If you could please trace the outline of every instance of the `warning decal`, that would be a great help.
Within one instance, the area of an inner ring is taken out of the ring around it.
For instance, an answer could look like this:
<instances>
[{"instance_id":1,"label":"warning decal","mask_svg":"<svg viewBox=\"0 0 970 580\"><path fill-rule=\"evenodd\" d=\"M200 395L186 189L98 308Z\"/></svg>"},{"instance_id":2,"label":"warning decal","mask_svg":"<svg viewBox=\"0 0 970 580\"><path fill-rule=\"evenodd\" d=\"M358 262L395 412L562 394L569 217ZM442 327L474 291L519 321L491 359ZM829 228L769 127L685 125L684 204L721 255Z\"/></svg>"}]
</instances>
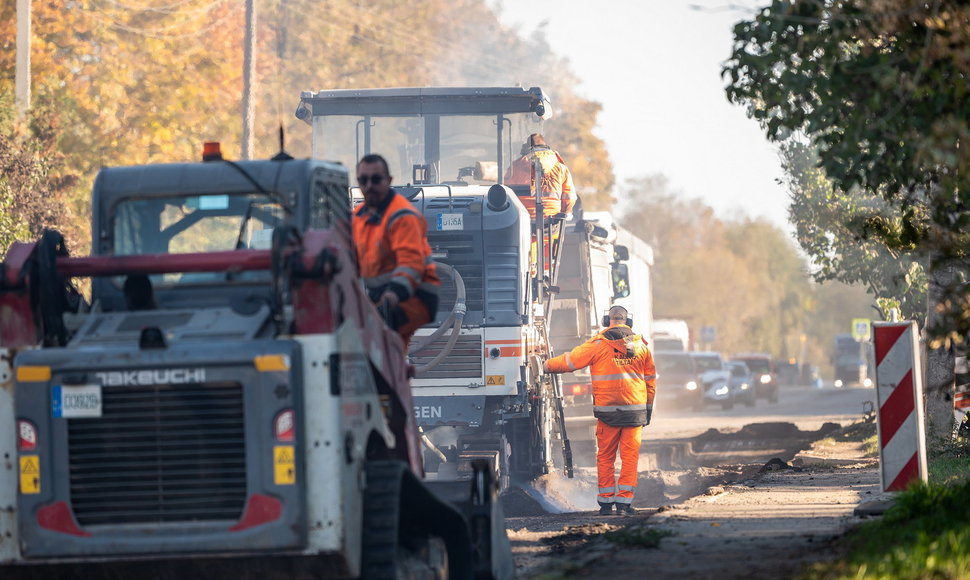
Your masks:
<instances>
[{"instance_id":1,"label":"warning decal","mask_svg":"<svg viewBox=\"0 0 970 580\"><path fill-rule=\"evenodd\" d=\"M40 494L40 480L39 457L34 455L29 456L22 456L19 458L20 474L20 490L22 494Z\"/></svg>"},{"instance_id":2,"label":"warning decal","mask_svg":"<svg viewBox=\"0 0 970 580\"><path fill-rule=\"evenodd\" d=\"M291 485L296 483L296 473L294 446L274 446L274 483L277 485Z\"/></svg>"},{"instance_id":3,"label":"warning decal","mask_svg":"<svg viewBox=\"0 0 970 580\"><path fill-rule=\"evenodd\" d=\"M505 385L505 375L486 375L486 385Z\"/></svg>"}]
</instances>

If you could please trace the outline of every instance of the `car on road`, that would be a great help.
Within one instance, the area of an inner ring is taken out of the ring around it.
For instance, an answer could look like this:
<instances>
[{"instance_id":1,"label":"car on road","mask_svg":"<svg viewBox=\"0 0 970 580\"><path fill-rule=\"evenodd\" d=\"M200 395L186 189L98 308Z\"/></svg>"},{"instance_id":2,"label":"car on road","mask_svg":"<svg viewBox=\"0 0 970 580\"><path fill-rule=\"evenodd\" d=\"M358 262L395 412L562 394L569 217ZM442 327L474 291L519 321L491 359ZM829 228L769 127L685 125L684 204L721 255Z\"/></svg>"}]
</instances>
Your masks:
<instances>
[{"instance_id":1,"label":"car on road","mask_svg":"<svg viewBox=\"0 0 970 580\"><path fill-rule=\"evenodd\" d=\"M655 406L662 408L667 407L681 409L699 409L702 405L702 393L698 375L694 361L689 353L681 351L655 351L653 355L657 371L657 388L655 400Z\"/></svg>"},{"instance_id":2,"label":"car on road","mask_svg":"<svg viewBox=\"0 0 970 580\"><path fill-rule=\"evenodd\" d=\"M754 375L745 363L733 360L724 362L730 373L730 385L733 398L735 403L744 404L750 407L755 405L757 397L755 379Z\"/></svg>"},{"instance_id":3,"label":"car on road","mask_svg":"<svg viewBox=\"0 0 970 580\"><path fill-rule=\"evenodd\" d=\"M689 353L694 362L699 379L700 387L703 394L701 400L702 405L706 403L714 403L719 404L725 409L731 409L735 403L730 385L730 373L725 367L721 355L716 352L709 352L693 351Z\"/></svg>"},{"instance_id":4,"label":"car on road","mask_svg":"<svg viewBox=\"0 0 970 580\"><path fill-rule=\"evenodd\" d=\"M766 398L771 403L778 403L778 383L776 367L772 355L765 353L744 353L733 355L732 360L745 363L755 376L756 393L758 398Z\"/></svg>"}]
</instances>

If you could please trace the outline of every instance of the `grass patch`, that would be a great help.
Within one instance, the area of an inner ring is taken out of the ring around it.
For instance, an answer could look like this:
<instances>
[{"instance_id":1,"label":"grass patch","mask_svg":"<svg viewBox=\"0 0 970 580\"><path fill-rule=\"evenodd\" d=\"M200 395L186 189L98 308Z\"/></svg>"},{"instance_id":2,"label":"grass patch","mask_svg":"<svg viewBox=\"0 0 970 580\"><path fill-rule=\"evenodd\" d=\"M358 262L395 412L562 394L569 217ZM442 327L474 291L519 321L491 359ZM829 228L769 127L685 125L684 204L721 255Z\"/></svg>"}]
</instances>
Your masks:
<instances>
[{"instance_id":1,"label":"grass patch","mask_svg":"<svg viewBox=\"0 0 970 580\"><path fill-rule=\"evenodd\" d=\"M868 458L875 458L879 456L879 449L876 423L863 421L851 424L843 428L834 434L818 441L815 445L817 447L830 447L840 443L849 442L860 443L864 456Z\"/></svg>"},{"instance_id":2,"label":"grass patch","mask_svg":"<svg viewBox=\"0 0 970 580\"><path fill-rule=\"evenodd\" d=\"M949 442L933 452L928 460L929 478L931 482L946 484L958 483L970 479L970 439L963 437L954 442Z\"/></svg>"},{"instance_id":3,"label":"grass patch","mask_svg":"<svg viewBox=\"0 0 970 580\"><path fill-rule=\"evenodd\" d=\"M632 547L657 548L664 537L668 537L676 534L671 530L657 528L639 527L632 527L612 531L604 534L604 539L610 542Z\"/></svg>"},{"instance_id":4,"label":"grass patch","mask_svg":"<svg viewBox=\"0 0 970 580\"><path fill-rule=\"evenodd\" d=\"M860 525L846 536L849 552L845 559L832 563L815 565L803 577L807 579L818 580L868 578L966 580L970 578L970 480L954 485L930 484L913 486L898 495L894 504L882 518Z\"/></svg>"}]
</instances>

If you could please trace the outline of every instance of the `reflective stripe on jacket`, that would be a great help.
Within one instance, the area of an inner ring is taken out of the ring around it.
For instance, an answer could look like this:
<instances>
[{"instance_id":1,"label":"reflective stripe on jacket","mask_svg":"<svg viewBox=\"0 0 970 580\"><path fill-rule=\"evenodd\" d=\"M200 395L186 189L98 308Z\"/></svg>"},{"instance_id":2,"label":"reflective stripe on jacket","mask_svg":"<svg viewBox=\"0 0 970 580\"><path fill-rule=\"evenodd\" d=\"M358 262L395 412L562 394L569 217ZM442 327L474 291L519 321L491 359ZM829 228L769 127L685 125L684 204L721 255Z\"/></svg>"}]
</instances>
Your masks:
<instances>
[{"instance_id":1,"label":"reflective stripe on jacket","mask_svg":"<svg viewBox=\"0 0 970 580\"><path fill-rule=\"evenodd\" d=\"M507 175L505 182L510 185L531 185L533 181L532 166L534 159L538 159L543 171L541 186L543 210L543 215L548 217L561 213L568 213L572 211L575 201L573 194L573 182L571 174L563 159L556 151L547 148L536 150L520 158L514 162ZM529 212L531 218L536 219L535 199L531 196L519 196L520 201Z\"/></svg>"},{"instance_id":2,"label":"reflective stripe on jacket","mask_svg":"<svg viewBox=\"0 0 970 580\"><path fill-rule=\"evenodd\" d=\"M549 360L546 366L551 373L569 372L589 366L593 391L594 415L609 425L618 426L644 425L647 421L647 409L652 409L656 385L656 372L652 355L643 337L634 334L629 327L619 324L610 327L569 352Z\"/></svg>"},{"instance_id":3,"label":"reflective stripe on jacket","mask_svg":"<svg viewBox=\"0 0 970 580\"><path fill-rule=\"evenodd\" d=\"M440 284L431 256L430 246L427 241L426 222L424 218L407 199L392 190L388 197L375 214L371 213L365 205L361 205L354 214L353 233L361 275L365 285L373 296L388 288L397 293L402 301L412 297L420 290L435 295Z\"/></svg>"}]
</instances>

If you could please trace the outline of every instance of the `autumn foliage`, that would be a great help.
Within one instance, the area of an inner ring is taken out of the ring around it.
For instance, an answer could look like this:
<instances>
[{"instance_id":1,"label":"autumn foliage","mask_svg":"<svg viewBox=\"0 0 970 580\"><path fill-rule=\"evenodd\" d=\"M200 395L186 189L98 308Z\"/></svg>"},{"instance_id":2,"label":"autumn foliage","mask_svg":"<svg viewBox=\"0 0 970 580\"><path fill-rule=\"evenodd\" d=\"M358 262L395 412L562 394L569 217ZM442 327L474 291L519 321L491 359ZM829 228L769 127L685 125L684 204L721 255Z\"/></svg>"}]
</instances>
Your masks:
<instances>
[{"instance_id":1,"label":"autumn foliage","mask_svg":"<svg viewBox=\"0 0 970 580\"><path fill-rule=\"evenodd\" d=\"M59 119L49 135L61 172L80 177L64 204L82 213L76 219L86 223L87 193L98 169L103 166L197 159L203 140L221 141L228 157L238 159L241 146L245 3L232 0L83 0L59 2L35 0L32 4L32 86L34 103L48 103ZM278 126L286 128L288 152L298 157L309 155L309 127L293 116L301 90L404 86L514 85L541 86L552 95L557 117L547 125L549 140L572 165L576 182L594 208L607 209L614 177L604 144L591 133L600 106L573 93L577 80L541 37L526 39L503 25L485 0L430 0L418 2L336 0L325 2L307 0L257 1L256 157L270 157L279 149ZM0 4L0 93L12 94L16 48L15 1ZM2 105L10 112L11 98Z\"/></svg>"}]
</instances>

